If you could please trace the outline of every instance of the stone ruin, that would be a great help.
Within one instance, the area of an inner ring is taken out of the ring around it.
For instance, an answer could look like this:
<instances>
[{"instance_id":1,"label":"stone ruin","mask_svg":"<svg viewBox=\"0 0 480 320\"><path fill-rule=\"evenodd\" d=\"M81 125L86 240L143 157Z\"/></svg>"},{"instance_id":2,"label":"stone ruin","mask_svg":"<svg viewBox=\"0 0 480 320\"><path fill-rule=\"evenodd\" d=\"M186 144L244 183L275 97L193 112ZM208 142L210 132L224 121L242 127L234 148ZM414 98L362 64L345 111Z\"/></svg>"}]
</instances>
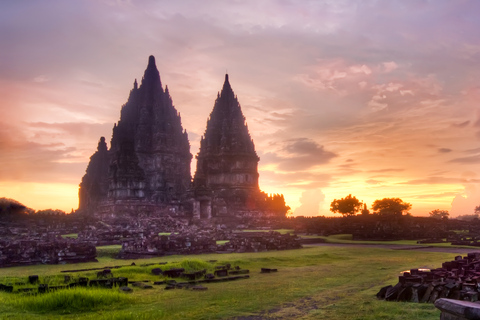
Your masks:
<instances>
[{"instance_id":1,"label":"stone ruin","mask_svg":"<svg viewBox=\"0 0 480 320\"><path fill-rule=\"evenodd\" d=\"M63 240L53 241L18 240L0 240L0 267L6 267L37 264L59 264L85 262L96 262L96 247L90 244L72 242Z\"/></svg>"},{"instance_id":2,"label":"stone ruin","mask_svg":"<svg viewBox=\"0 0 480 320\"><path fill-rule=\"evenodd\" d=\"M444 262L440 268L430 270L418 269L412 269L399 276L399 282L394 286L390 285L382 288L377 294L377 298L389 301L402 301L422 303L433 303L437 300L443 298L475 302L479 300L480 284L480 252L470 253L464 257L458 256L452 261Z\"/></svg>"},{"instance_id":3,"label":"stone ruin","mask_svg":"<svg viewBox=\"0 0 480 320\"><path fill-rule=\"evenodd\" d=\"M273 231L269 232L237 232L213 231L200 231L193 231L195 232L166 235L158 235L136 240L128 241L124 242L118 258L127 259L142 258L155 256L197 254L207 253L256 252L275 250L297 249L302 247L301 243L296 235L282 234ZM229 240L223 244L216 244L217 240Z\"/></svg>"},{"instance_id":4,"label":"stone ruin","mask_svg":"<svg viewBox=\"0 0 480 320\"><path fill-rule=\"evenodd\" d=\"M187 132L182 128L180 115L174 107L167 87L163 88L154 59L151 55L140 85L135 81L127 102L122 108L119 122L114 125L110 150L103 136L100 140L97 150L92 156L79 188L79 207L77 212L102 218L128 216L135 218L139 215L160 216L168 215L193 219L217 219L229 220L241 217L260 217L271 214L285 215L287 208L281 195L269 196L260 191L258 184L258 157L239 103L230 85L227 74L222 90L218 95L208 121L205 133L201 140L196 172L192 182L190 167L192 157ZM281 207L270 205L271 201L282 202Z\"/></svg>"},{"instance_id":5,"label":"stone ruin","mask_svg":"<svg viewBox=\"0 0 480 320\"><path fill-rule=\"evenodd\" d=\"M31 275L26 278L22 277L5 278L0 281L0 291L12 293L35 294L39 294L51 292L63 289L78 287L97 287L110 289L117 288L123 292L130 292L133 290L128 285L142 289L152 289L154 284L154 286L165 285L165 290L176 289L190 289L194 291L203 291L208 290L201 284L220 282L233 281L241 279L250 279L249 269L243 269L238 266L232 267L230 263L215 266L213 273L207 273L207 269L188 272L183 268L156 267L151 269L151 275L159 277L157 281L153 280L130 280L125 277L114 276L113 269L117 270L124 267L135 266L135 262L130 265L76 270L64 270L65 275L61 277L53 276L56 280L52 280L52 276L41 278L37 275ZM83 272L91 272L96 270L96 277L82 275L73 277L72 273ZM277 269L262 268L260 273L266 273L277 272ZM147 267L157 265L165 265L166 263L153 263L140 265L140 267ZM212 264L217 260L211 260ZM178 277L182 279L177 282Z\"/></svg>"},{"instance_id":6,"label":"stone ruin","mask_svg":"<svg viewBox=\"0 0 480 320\"><path fill-rule=\"evenodd\" d=\"M281 234L278 232L271 231L267 232L248 232L232 233L227 237L229 241L224 244L219 245L217 251L224 252L260 252L274 250L285 250L302 248L300 240L297 235L285 234Z\"/></svg>"}]
</instances>

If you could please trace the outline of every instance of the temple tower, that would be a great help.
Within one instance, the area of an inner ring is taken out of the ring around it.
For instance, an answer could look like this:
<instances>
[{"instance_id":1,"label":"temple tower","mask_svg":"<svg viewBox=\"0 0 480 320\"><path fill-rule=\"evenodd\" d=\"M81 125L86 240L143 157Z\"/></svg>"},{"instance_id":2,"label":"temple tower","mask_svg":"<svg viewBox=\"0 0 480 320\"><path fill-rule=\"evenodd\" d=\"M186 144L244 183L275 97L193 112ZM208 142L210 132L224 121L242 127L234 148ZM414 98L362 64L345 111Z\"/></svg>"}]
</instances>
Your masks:
<instances>
[{"instance_id":1,"label":"temple tower","mask_svg":"<svg viewBox=\"0 0 480 320\"><path fill-rule=\"evenodd\" d=\"M193 183L196 199L193 206L194 210L194 216L208 218L212 217L235 216L247 211L255 210L257 199L260 191L258 184L258 164L259 158L256 153L254 144L251 138L239 103L230 85L227 73L222 90L218 95L208 121L205 133L201 140L199 153L196 157L197 165Z\"/></svg>"},{"instance_id":2,"label":"temple tower","mask_svg":"<svg viewBox=\"0 0 480 320\"><path fill-rule=\"evenodd\" d=\"M110 155L108 151L107 145L104 137L101 138L98 144L97 151L90 157L90 161L86 170L86 174L84 175L80 184L79 195L79 210L88 212L96 209L101 202L105 200L108 194L108 173L110 161Z\"/></svg>"},{"instance_id":3,"label":"temple tower","mask_svg":"<svg viewBox=\"0 0 480 320\"><path fill-rule=\"evenodd\" d=\"M150 213L167 209L171 212L177 212L180 208L182 199L191 183L190 163L192 157L187 133L182 128L180 115L174 107L167 87L163 89L154 56L150 56L149 61L140 85L135 81L127 102L121 109L120 121L114 126L111 142L111 147L108 151L109 163L106 176L102 170L102 182L106 182L108 189L107 193L97 207L97 211L110 214L143 212ZM84 195L80 200L79 209L84 208L84 199L94 191L82 182L79 193Z\"/></svg>"}]
</instances>

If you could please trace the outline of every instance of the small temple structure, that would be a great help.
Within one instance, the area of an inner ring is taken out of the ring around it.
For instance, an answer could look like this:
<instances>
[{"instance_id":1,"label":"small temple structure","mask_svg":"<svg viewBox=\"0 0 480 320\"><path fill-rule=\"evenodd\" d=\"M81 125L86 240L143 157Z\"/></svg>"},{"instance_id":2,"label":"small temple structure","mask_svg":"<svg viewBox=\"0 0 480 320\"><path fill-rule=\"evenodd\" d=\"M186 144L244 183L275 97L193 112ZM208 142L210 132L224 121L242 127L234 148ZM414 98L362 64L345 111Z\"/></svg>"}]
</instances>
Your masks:
<instances>
[{"instance_id":1,"label":"small temple structure","mask_svg":"<svg viewBox=\"0 0 480 320\"><path fill-rule=\"evenodd\" d=\"M129 216L159 216L166 215L197 219L228 218L261 216L270 211L287 211L283 195L270 196L260 191L258 183L258 156L239 103L232 89L227 75L222 89L218 95L208 121L205 133L201 140L195 176L192 181L190 166L192 158L187 132L182 128L180 115L174 107L167 87L163 89L154 56L150 56L140 87L135 80L127 102L121 109L120 119L113 129L110 150L102 136L96 152L92 155L79 189L79 213L91 214L101 218Z\"/></svg>"}]
</instances>

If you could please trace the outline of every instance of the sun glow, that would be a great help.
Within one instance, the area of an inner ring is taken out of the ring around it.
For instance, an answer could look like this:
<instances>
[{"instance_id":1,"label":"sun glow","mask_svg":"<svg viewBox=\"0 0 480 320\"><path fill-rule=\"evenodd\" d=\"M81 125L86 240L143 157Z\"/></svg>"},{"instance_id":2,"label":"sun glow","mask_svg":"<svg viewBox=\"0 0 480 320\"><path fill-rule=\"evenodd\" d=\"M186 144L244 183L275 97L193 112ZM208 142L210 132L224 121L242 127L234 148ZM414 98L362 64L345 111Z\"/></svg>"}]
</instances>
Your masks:
<instances>
[{"instance_id":1,"label":"sun glow","mask_svg":"<svg viewBox=\"0 0 480 320\"><path fill-rule=\"evenodd\" d=\"M14 199L26 206L36 210L49 209L59 209L69 213L72 209L76 209L78 206L78 186L74 184L60 183L40 183L18 182L13 183L3 182L0 185L0 194L4 197Z\"/></svg>"}]
</instances>

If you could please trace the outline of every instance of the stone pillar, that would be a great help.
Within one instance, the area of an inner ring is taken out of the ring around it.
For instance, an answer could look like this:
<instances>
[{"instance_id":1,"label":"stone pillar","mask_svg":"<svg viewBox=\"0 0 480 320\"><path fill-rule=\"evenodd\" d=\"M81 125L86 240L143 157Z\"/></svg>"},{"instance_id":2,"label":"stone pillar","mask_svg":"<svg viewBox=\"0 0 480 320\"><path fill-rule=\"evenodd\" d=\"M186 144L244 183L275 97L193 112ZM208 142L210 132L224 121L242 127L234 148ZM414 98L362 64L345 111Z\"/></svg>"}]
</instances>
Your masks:
<instances>
[{"instance_id":1,"label":"stone pillar","mask_svg":"<svg viewBox=\"0 0 480 320\"><path fill-rule=\"evenodd\" d=\"M205 210L207 217L207 219L211 219L212 217L212 202L210 201L208 201L206 205L207 205L206 209Z\"/></svg>"},{"instance_id":2,"label":"stone pillar","mask_svg":"<svg viewBox=\"0 0 480 320\"><path fill-rule=\"evenodd\" d=\"M442 298L436 301L435 304L436 307L441 310L440 320L469 320L480 319L480 304L468 301L457 300Z\"/></svg>"},{"instance_id":3,"label":"stone pillar","mask_svg":"<svg viewBox=\"0 0 480 320\"><path fill-rule=\"evenodd\" d=\"M201 206L200 201L194 200L193 201L193 218L196 219L200 219Z\"/></svg>"}]
</instances>

